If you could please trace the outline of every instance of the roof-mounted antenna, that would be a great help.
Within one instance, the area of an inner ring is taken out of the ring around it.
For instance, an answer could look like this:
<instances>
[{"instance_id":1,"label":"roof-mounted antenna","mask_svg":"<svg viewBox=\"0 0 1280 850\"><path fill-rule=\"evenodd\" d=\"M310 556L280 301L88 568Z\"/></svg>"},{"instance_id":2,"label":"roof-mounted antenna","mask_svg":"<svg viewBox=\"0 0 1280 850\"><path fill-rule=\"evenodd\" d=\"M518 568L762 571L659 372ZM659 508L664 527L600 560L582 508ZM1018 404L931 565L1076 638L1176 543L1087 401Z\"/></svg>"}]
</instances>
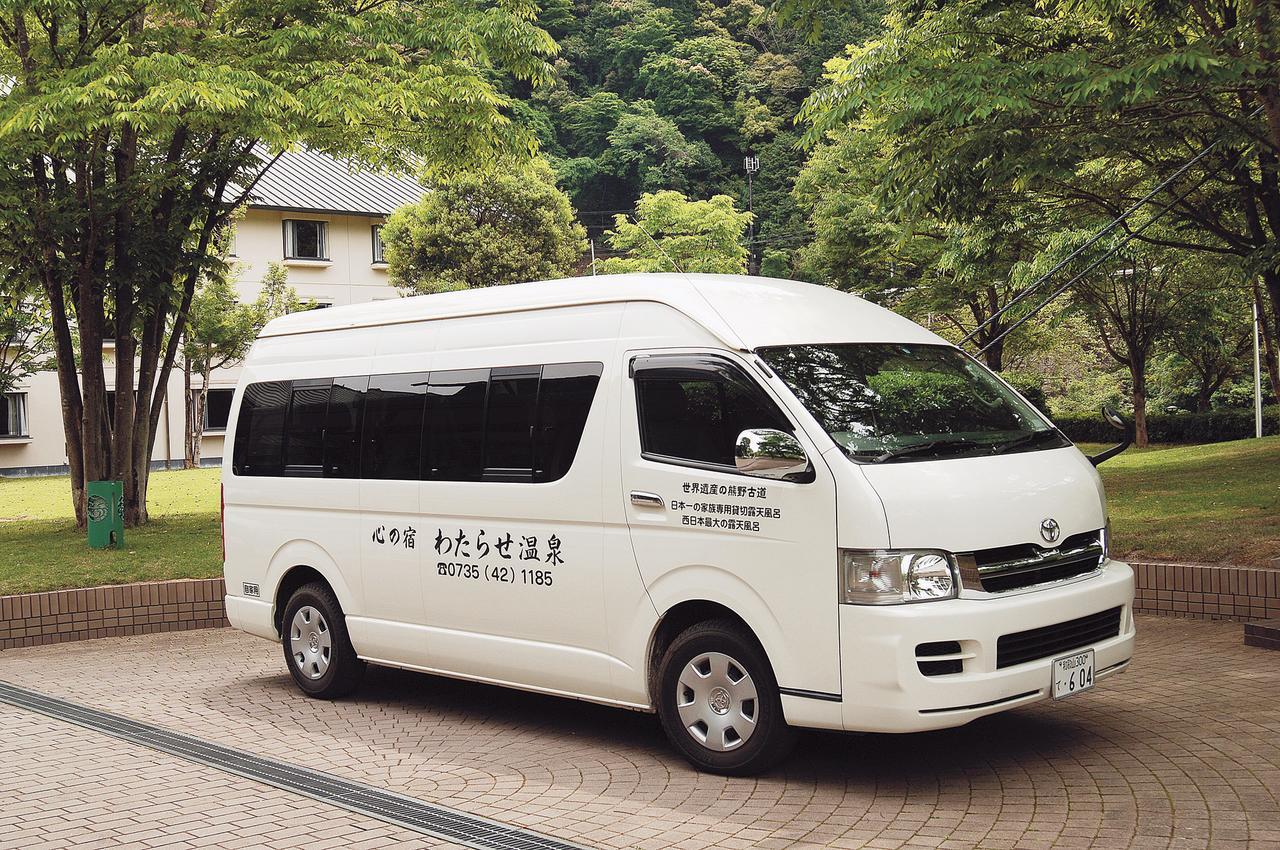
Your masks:
<instances>
[{"instance_id":1,"label":"roof-mounted antenna","mask_svg":"<svg viewBox=\"0 0 1280 850\"><path fill-rule=\"evenodd\" d=\"M627 214L631 220L649 239L659 251L679 274L684 275L684 271L662 247L643 225L639 222L633 214Z\"/></svg>"}]
</instances>

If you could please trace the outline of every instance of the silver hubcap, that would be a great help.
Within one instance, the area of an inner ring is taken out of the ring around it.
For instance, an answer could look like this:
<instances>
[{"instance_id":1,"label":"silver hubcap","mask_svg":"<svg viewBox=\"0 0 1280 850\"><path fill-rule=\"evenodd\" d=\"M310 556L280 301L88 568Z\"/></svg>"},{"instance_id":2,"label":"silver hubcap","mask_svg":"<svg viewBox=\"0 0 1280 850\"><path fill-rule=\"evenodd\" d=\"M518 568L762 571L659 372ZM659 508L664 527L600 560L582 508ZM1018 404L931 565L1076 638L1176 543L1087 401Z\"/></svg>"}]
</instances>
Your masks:
<instances>
[{"instance_id":1,"label":"silver hubcap","mask_svg":"<svg viewBox=\"0 0 1280 850\"><path fill-rule=\"evenodd\" d=\"M310 606L303 606L295 614L292 620L290 631L290 651L299 671L310 679L319 679L324 675L330 665L332 654L332 643L331 634L327 623L318 609Z\"/></svg>"},{"instance_id":2,"label":"silver hubcap","mask_svg":"<svg viewBox=\"0 0 1280 850\"><path fill-rule=\"evenodd\" d=\"M686 665L679 678L676 691L677 710L683 725L697 741L711 750L722 752L733 750L745 744L754 732L758 721L759 700L754 682L741 664L725 653L709 652L696 656Z\"/></svg>"}]
</instances>

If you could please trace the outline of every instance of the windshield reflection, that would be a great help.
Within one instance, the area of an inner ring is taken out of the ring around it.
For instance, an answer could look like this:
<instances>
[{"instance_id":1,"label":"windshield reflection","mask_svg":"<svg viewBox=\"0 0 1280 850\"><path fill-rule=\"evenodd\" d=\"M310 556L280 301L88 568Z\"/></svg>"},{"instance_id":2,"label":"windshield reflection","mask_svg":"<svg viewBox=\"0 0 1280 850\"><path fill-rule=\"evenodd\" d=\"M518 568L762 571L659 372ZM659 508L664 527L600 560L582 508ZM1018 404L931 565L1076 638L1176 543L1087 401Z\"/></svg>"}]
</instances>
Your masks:
<instances>
[{"instance_id":1,"label":"windshield reflection","mask_svg":"<svg viewBox=\"0 0 1280 850\"><path fill-rule=\"evenodd\" d=\"M780 346L760 349L757 353L774 369L836 442L855 460L881 463L1054 448L1070 444L1050 423L980 364L950 346L885 343L852 343Z\"/></svg>"}]
</instances>

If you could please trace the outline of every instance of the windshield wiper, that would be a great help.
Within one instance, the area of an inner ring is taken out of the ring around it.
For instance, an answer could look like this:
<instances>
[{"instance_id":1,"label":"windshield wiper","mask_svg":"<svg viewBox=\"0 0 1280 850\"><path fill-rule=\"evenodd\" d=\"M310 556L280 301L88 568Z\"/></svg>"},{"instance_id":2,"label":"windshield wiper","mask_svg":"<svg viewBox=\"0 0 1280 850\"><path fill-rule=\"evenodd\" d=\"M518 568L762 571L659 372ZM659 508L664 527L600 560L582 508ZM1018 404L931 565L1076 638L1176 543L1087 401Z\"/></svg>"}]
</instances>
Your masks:
<instances>
[{"instance_id":1,"label":"windshield wiper","mask_svg":"<svg viewBox=\"0 0 1280 850\"><path fill-rule=\"evenodd\" d=\"M996 444L992 450L993 455L1002 453L1033 444L1041 440L1046 435L1058 436L1058 432L1054 429L1043 429L1026 434L1003 443Z\"/></svg>"},{"instance_id":2,"label":"windshield wiper","mask_svg":"<svg viewBox=\"0 0 1280 850\"><path fill-rule=\"evenodd\" d=\"M969 448L983 445L969 440L961 439L942 439L934 441L895 448L886 450L872 459L873 463L882 463L890 460L934 450L954 448Z\"/></svg>"}]
</instances>

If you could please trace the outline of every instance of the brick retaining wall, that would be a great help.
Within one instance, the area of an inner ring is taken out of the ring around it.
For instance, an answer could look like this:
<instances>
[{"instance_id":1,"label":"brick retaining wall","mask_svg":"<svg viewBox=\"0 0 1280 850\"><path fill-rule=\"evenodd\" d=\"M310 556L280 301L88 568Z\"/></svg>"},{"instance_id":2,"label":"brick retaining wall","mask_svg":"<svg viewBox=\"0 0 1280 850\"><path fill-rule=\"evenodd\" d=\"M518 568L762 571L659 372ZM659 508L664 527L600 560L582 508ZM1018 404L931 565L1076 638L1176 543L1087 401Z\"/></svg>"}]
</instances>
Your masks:
<instances>
[{"instance_id":1,"label":"brick retaining wall","mask_svg":"<svg viewBox=\"0 0 1280 850\"><path fill-rule=\"evenodd\" d=\"M152 582L0 597L0 649L103 637L226 626L223 579ZM1280 570L1234 567L1133 562L1137 584L1135 607L1136 612L1207 619L1253 620L1280 618Z\"/></svg>"},{"instance_id":2,"label":"brick retaining wall","mask_svg":"<svg viewBox=\"0 0 1280 850\"><path fill-rule=\"evenodd\" d=\"M1135 608L1137 612L1208 619L1249 620L1280 618L1280 570L1242 567L1131 562L1136 578Z\"/></svg>"},{"instance_id":3,"label":"brick retaining wall","mask_svg":"<svg viewBox=\"0 0 1280 850\"><path fill-rule=\"evenodd\" d=\"M223 578L138 583L85 589L56 591L0 597L0 649L103 637L226 626Z\"/></svg>"}]
</instances>

